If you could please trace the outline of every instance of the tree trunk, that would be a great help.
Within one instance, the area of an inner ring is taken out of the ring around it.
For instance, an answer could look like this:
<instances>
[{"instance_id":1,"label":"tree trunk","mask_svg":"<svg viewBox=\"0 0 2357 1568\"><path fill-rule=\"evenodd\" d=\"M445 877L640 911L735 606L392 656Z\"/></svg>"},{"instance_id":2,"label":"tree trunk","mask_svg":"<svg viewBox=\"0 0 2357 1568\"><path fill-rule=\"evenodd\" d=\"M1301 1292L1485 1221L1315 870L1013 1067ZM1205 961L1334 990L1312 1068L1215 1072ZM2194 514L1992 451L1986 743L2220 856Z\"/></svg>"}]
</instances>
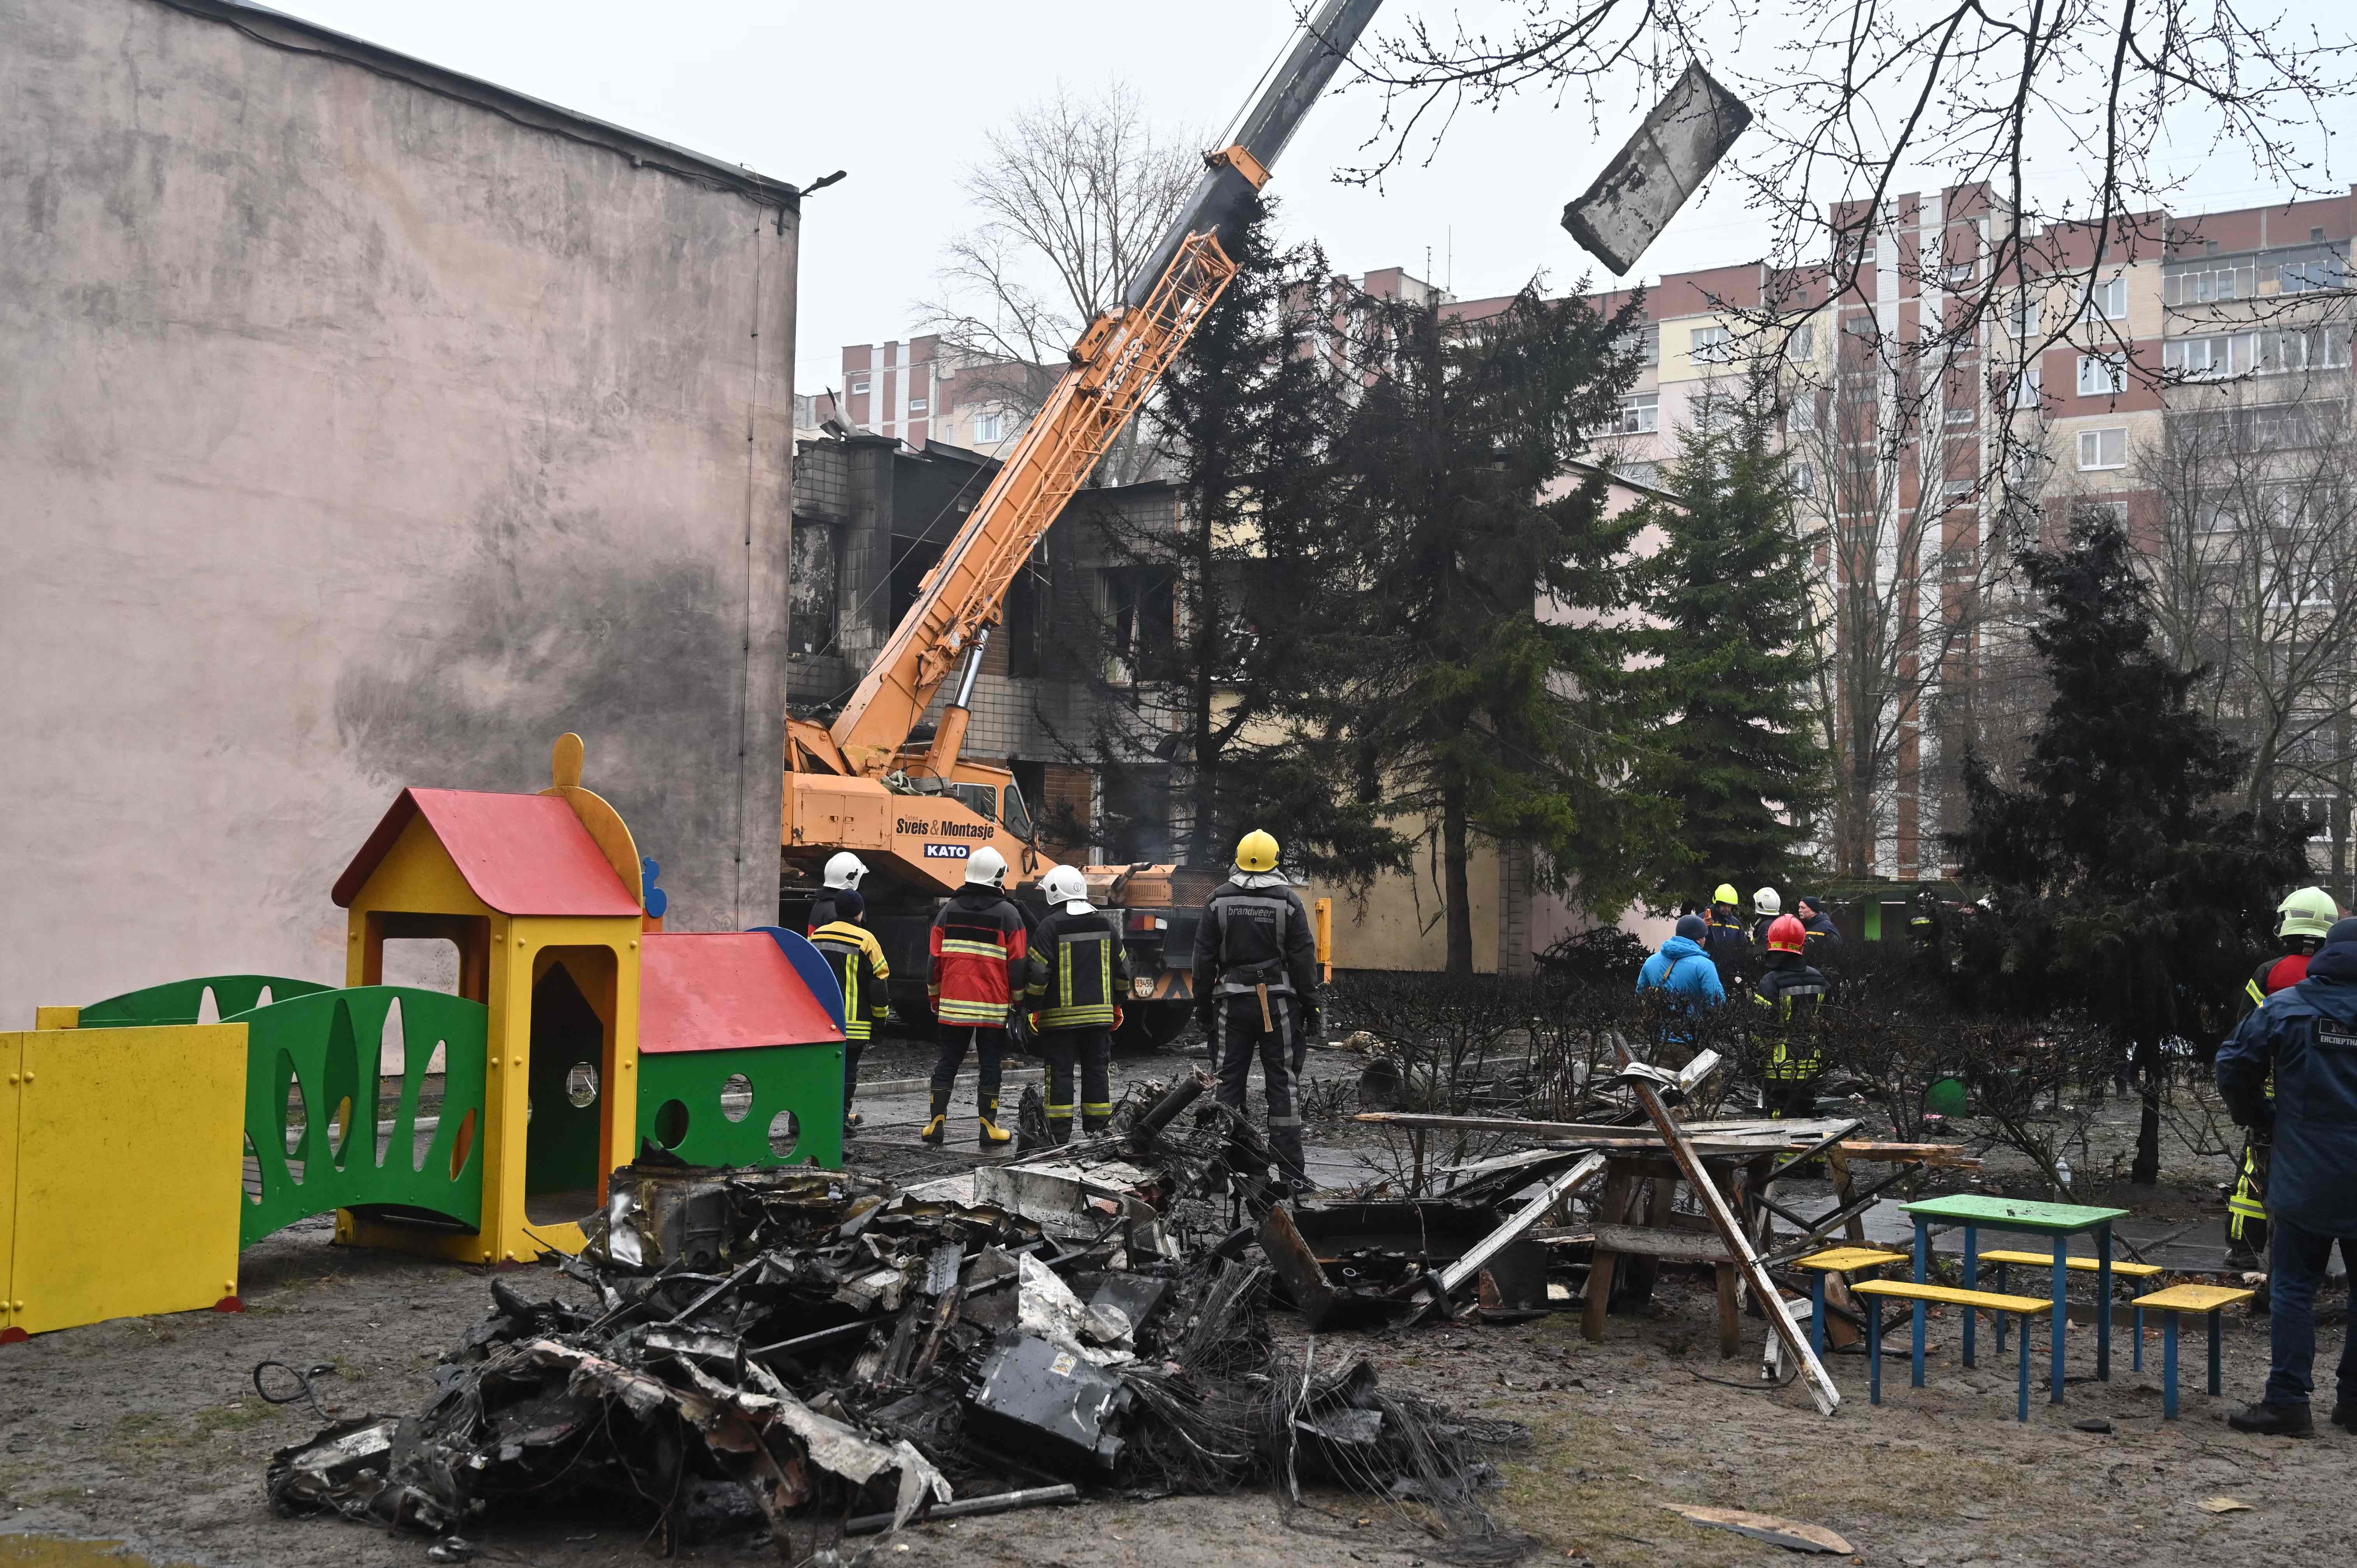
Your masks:
<instances>
[{"instance_id":1,"label":"tree trunk","mask_svg":"<svg viewBox=\"0 0 2357 1568\"><path fill-rule=\"evenodd\" d=\"M1452 785L1443 789L1443 864L1447 919L1447 973L1453 977L1469 977L1474 973L1473 943L1469 905L1469 840L1465 792L1461 785Z\"/></svg>"},{"instance_id":2,"label":"tree trunk","mask_svg":"<svg viewBox=\"0 0 2357 1568\"><path fill-rule=\"evenodd\" d=\"M2136 1146L2129 1178L2135 1186L2157 1186L2159 1173L2160 1098L2165 1062L2160 1044L2157 1039L2137 1040L2134 1048L2134 1058L2137 1065L2141 1107Z\"/></svg>"}]
</instances>

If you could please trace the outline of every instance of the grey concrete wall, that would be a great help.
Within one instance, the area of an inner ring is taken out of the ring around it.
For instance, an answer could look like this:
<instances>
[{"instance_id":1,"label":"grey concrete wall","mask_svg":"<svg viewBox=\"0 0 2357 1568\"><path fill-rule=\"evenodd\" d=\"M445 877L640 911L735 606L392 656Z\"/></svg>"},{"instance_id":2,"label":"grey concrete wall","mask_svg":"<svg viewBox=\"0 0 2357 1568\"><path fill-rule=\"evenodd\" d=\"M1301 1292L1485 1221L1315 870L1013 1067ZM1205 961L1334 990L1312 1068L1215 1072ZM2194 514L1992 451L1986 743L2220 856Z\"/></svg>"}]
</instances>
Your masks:
<instances>
[{"instance_id":1,"label":"grey concrete wall","mask_svg":"<svg viewBox=\"0 0 2357 1568\"><path fill-rule=\"evenodd\" d=\"M340 982L344 942L329 885L401 785L538 789L554 735L574 728L588 740L587 783L614 800L663 872L675 929L736 929L775 918L797 225L793 199L654 166L547 114L536 124L359 63L278 48L157 0L0 0L0 1027L28 1027L35 1003L75 1004L188 973L261 970Z\"/></svg>"}]
</instances>

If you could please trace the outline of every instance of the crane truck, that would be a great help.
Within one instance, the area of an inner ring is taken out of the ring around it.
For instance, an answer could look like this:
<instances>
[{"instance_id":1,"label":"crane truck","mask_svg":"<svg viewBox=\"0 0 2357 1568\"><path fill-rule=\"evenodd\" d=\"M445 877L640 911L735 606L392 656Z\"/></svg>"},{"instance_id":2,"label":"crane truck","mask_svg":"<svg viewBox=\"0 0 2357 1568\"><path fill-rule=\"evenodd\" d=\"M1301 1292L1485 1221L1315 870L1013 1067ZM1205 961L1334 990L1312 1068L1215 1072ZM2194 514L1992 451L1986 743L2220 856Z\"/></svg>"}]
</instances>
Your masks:
<instances>
[{"instance_id":1,"label":"crane truck","mask_svg":"<svg viewBox=\"0 0 2357 1568\"><path fill-rule=\"evenodd\" d=\"M851 694L833 717L789 715L782 834L781 919L806 907L827 857L848 849L868 863L870 918L893 967L895 1011L906 1018L924 1016L925 933L940 899L962 884L968 856L987 846L1006 856L1013 887L1034 882L1046 868L1034 823L1011 772L962 757L984 651L1017 574L1236 274L1232 243L1279 154L1359 38L1382 0L1322 0L1243 114L1232 141L1211 153L1186 204L1131 281L1122 303L1092 321L1070 351L1068 367ZM1092 896L1123 911L1134 987L1125 1035L1159 1045L1179 1032L1191 1010L1192 889L1168 867L1091 867ZM919 726L942 687L955 682L930 736Z\"/></svg>"}]
</instances>

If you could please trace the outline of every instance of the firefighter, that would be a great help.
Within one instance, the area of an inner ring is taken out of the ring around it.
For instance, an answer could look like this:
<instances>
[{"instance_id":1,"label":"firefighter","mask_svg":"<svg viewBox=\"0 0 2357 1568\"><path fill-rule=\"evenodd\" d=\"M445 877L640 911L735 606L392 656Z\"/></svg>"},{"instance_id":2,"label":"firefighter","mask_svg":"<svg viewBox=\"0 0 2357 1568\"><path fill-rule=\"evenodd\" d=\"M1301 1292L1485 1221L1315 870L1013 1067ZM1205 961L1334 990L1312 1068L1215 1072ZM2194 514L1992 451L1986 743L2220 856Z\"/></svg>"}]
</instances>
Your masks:
<instances>
[{"instance_id":1,"label":"firefighter","mask_svg":"<svg viewBox=\"0 0 2357 1568\"><path fill-rule=\"evenodd\" d=\"M847 1137L862 1120L853 1108L861 1058L874 1027L888 1021L889 968L877 939L865 926L865 897L853 886L835 888L829 907L834 918L812 929L811 938L835 976L845 1001L845 1031L844 1128Z\"/></svg>"},{"instance_id":2,"label":"firefighter","mask_svg":"<svg viewBox=\"0 0 2357 1568\"><path fill-rule=\"evenodd\" d=\"M1814 1104L1813 1084L1823 1070L1817 1038L1821 1013L1829 987L1825 975L1806 961L1807 934L1800 918L1781 915L1769 927L1767 969L1752 992L1757 1021L1770 1048L1763 1069L1763 1105L1771 1120L1806 1113Z\"/></svg>"},{"instance_id":3,"label":"firefighter","mask_svg":"<svg viewBox=\"0 0 2357 1568\"><path fill-rule=\"evenodd\" d=\"M1084 1133L1103 1133L1112 1115L1110 1076L1112 1034L1123 1018L1118 1000L1128 993L1129 977L1122 934L1116 920L1089 904L1085 879L1076 868L1060 865L1050 868L1040 885L1049 908L1031 934L1028 962L1027 1006L1037 1051L1049 1069L1046 1110L1049 1143L1068 1144L1073 1128L1075 1065L1081 1079L1080 1112Z\"/></svg>"},{"instance_id":4,"label":"firefighter","mask_svg":"<svg viewBox=\"0 0 2357 1568\"><path fill-rule=\"evenodd\" d=\"M1706 921L1705 950L1717 967L1724 988L1731 991L1743 978L1751 959L1751 939L1740 917L1739 897L1733 885L1722 883L1714 892L1712 906Z\"/></svg>"},{"instance_id":5,"label":"firefighter","mask_svg":"<svg viewBox=\"0 0 2357 1568\"><path fill-rule=\"evenodd\" d=\"M2314 1432L2315 1296L2337 1240L2345 1267L2357 1263L2357 919L2330 927L2302 983L2275 993L2245 1018L2217 1054L2214 1071L2221 1094L2235 1122L2265 1132L2274 1149L2267 1197L2273 1215L2270 1261L2272 1369L2260 1401L2229 1416L2227 1424L2239 1432L2306 1437ZM2352 1314L2337 1369L2337 1396L2330 1422L2357 1433L2357 1316Z\"/></svg>"},{"instance_id":6,"label":"firefighter","mask_svg":"<svg viewBox=\"0 0 2357 1568\"><path fill-rule=\"evenodd\" d=\"M1752 911L1755 917L1751 930L1752 943L1756 953L1764 954L1768 950L1768 936L1770 926L1782 913L1780 895L1771 886L1758 888L1753 896Z\"/></svg>"},{"instance_id":7,"label":"firefighter","mask_svg":"<svg viewBox=\"0 0 2357 1568\"><path fill-rule=\"evenodd\" d=\"M2311 887L2293 891L2279 904L2277 934L2285 950L2262 961L2246 983L2241 1001L2244 1016L2264 1005L2272 995L2300 983L2339 912L2337 903L2320 888ZM2247 1125L2234 1187L2228 1200L2226 1268L2238 1273L2260 1273L2268 1244L2266 1191L2272 1152L2265 1122ZM2263 1090L2271 1102L2276 1090L2270 1077Z\"/></svg>"},{"instance_id":8,"label":"firefighter","mask_svg":"<svg viewBox=\"0 0 2357 1568\"><path fill-rule=\"evenodd\" d=\"M1256 829L1243 835L1237 847L1232 876L1208 899L1197 929L1192 977L1198 1020L1211 1038L1220 1103L1242 1111L1254 1055L1261 1060L1268 1110L1268 1140L1281 1167L1279 1177L1298 1191L1309 1188L1303 1155L1298 1077L1308 1040L1319 1029L1315 937L1307 909L1278 870L1279 845L1270 833Z\"/></svg>"},{"instance_id":9,"label":"firefighter","mask_svg":"<svg viewBox=\"0 0 2357 1568\"><path fill-rule=\"evenodd\" d=\"M844 850L830 857L824 868L823 893L813 901L805 934L814 934L822 927L834 922L839 918L837 893L847 890L856 894L860 881L869 870L856 854Z\"/></svg>"},{"instance_id":10,"label":"firefighter","mask_svg":"<svg viewBox=\"0 0 2357 1568\"><path fill-rule=\"evenodd\" d=\"M964 886L938 913L931 932L928 990L937 1022L940 1050L931 1081L931 1114L920 1136L928 1143L942 1144L954 1080L971 1046L978 1058L977 1110L979 1143L985 1147L1006 1144L1013 1134L998 1122L998 1103L1004 1052L1015 1003L1028 979L1028 925L1019 908L1003 889L1006 861L995 848L975 849L967 861Z\"/></svg>"},{"instance_id":11,"label":"firefighter","mask_svg":"<svg viewBox=\"0 0 2357 1568\"><path fill-rule=\"evenodd\" d=\"M1805 935L1805 952L1811 963L1821 965L1832 960L1842 947L1844 939L1830 916L1829 908L1824 899L1818 896L1803 896L1796 902Z\"/></svg>"}]
</instances>

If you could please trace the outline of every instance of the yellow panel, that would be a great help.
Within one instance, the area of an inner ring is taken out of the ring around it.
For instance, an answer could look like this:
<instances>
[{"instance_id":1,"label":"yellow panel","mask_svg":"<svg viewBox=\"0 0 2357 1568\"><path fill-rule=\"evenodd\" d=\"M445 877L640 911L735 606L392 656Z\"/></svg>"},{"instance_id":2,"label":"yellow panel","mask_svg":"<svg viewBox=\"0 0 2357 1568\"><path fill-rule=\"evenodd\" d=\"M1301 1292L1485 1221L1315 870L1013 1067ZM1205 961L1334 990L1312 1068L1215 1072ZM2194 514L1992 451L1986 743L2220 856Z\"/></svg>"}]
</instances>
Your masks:
<instances>
[{"instance_id":1,"label":"yellow panel","mask_svg":"<svg viewBox=\"0 0 2357 1568\"><path fill-rule=\"evenodd\" d=\"M2135 1305L2152 1310L2208 1312L2252 1299L2255 1293L2252 1289L2193 1284L2180 1284L2136 1299Z\"/></svg>"},{"instance_id":2,"label":"yellow panel","mask_svg":"<svg viewBox=\"0 0 2357 1568\"><path fill-rule=\"evenodd\" d=\"M37 1006L35 1028L38 1030L71 1029L79 1026L80 1006Z\"/></svg>"},{"instance_id":3,"label":"yellow panel","mask_svg":"<svg viewBox=\"0 0 2357 1568\"><path fill-rule=\"evenodd\" d=\"M25 1304L15 1325L37 1333L122 1316L209 1307L235 1293L242 1165L246 1025L218 1025L22 1034L16 1237L11 1299Z\"/></svg>"},{"instance_id":4,"label":"yellow panel","mask_svg":"<svg viewBox=\"0 0 2357 1568\"><path fill-rule=\"evenodd\" d=\"M1985 1263L1995 1262L2022 1266L2051 1268L2051 1254L2011 1250L1996 1250L1978 1252L1978 1262ZM2166 1272L2158 1265L2115 1261L2111 1266L2115 1275L2126 1278L2151 1277ZM2065 1260L2068 1270L2088 1273L2100 1273L2100 1261L2094 1258L2072 1257Z\"/></svg>"},{"instance_id":5,"label":"yellow panel","mask_svg":"<svg viewBox=\"0 0 2357 1568\"><path fill-rule=\"evenodd\" d=\"M2050 1312L2053 1303L2042 1298L1907 1282L1871 1280L1852 1283L1849 1287L1854 1294L1971 1306L1994 1311L2015 1312Z\"/></svg>"},{"instance_id":6,"label":"yellow panel","mask_svg":"<svg viewBox=\"0 0 2357 1568\"><path fill-rule=\"evenodd\" d=\"M17 1175L16 1143L21 1090L20 1077L23 1033L0 1033L0 1332L5 1332L15 1322L12 1309L14 1297L12 1261Z\"/></svg>"},{"instance_id":7,"label":"yellow panel","mask_svg":"<svg viewBox=\"0 0 2357 1568\"><path fill-rule=\"evenodd\" d=\"M539 792L558 797L567 804L634 898L642 898L643 866L631 833L615 808L594 791L576 786L557 785Z\"/></svg>"},{"instance_id":8,"label":"yellow panel","mask_svg":"<svg viewBox=\"0 0 2357 1568\"><path fill-rule=\"evenodd\" d=\"M1797 1260L1797 1266L1804 1269L1837 1273L1908 1262L1908 1254L1862 1247L1843 1247L1817 1253Z\"/></svg>"},{"instance_id":9,"label":"yellow panel","mask_svg":"<svg viewBox=\"0 0 2357 1568\"><path fill-rule=\"evenodd\" d=\"M363 910L485 916L494 913L476 897L441 843L422 811L407 822L350 906L356 915Z\"/></svg>"}]
</instances>

